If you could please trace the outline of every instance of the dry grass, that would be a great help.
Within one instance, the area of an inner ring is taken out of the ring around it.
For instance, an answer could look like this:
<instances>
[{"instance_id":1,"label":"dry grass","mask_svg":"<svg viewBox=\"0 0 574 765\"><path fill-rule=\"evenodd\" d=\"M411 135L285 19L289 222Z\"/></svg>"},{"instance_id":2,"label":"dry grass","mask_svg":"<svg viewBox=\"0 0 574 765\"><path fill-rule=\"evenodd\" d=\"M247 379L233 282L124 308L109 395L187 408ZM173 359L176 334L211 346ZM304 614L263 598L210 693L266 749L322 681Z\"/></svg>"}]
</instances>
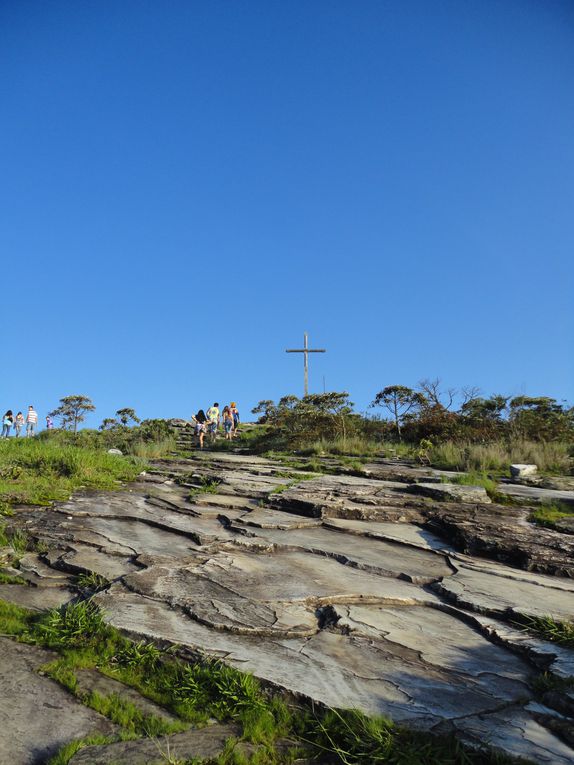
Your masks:
<instances>
[{"instance_id":1,"label":"dry grass","mask_svg":"<svg viewBox=\"0 0 574 765\"><path fill-rule=\"evenodd\" d=\"M513 443L496 442L489 444L460 444L448 442L434 446L427 452L432 466L447 469L452 469L468 472L476 472L493 471L507 473L510 463L535 463L541 472L547 473L570 474L574 463L569 454L570 446L562 442L540 442L518 441Z\"/></svg>"}]
</instances>

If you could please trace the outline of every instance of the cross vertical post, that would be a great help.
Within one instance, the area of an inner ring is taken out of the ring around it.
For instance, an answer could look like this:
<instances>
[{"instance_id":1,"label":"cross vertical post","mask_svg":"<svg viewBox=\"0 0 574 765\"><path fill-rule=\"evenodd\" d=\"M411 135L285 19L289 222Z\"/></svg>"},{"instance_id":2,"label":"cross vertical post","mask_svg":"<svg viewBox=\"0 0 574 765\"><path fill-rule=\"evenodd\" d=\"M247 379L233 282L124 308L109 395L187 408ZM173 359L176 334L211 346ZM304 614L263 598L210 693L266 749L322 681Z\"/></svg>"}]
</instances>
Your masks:
<instances>
[{"instance_id":1,"label":"cross vertical post","mask_svg":"<svg viewBox=\"0 0 574 765\"><path fill-rule=\"evenodd\" d=\"M307 396L308 394L308 335L306 331L304 334L304 395Z\"/></svg>"},{"instance_id":2,"label":"cross vertical post","mask_svg":"<svg viewBox=\"0 0 574 765\"><path fill-rule=\"evenodd\" d=\"M308 357L308 353L325 353L326 349L310 349L308 343L308 333L304 332L304 347L301 349L287 349L286 353L303 353L304 361L304 395L308 396L308 372L309 368Z\"/></svg>"}]
</instances>

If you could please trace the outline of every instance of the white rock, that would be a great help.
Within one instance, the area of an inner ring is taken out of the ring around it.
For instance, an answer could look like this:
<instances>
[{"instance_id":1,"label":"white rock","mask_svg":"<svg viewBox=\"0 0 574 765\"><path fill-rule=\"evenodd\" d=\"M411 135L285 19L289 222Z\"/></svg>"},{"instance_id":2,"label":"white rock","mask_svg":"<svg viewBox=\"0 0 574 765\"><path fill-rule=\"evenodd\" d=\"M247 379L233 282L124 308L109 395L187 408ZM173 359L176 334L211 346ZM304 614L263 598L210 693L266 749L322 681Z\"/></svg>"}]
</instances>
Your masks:
<instances>
[{"instance_id":1,"label":"white rock","mask_svg":"<svg viewBox=\"0 0 574 765\"><path fill-rule=\"evenodd\" d=\"M108 450L108 454L122 455L123 454L121 450L114 448L112 448Z\"/></svg>"},{"instance_id":2,"label":"white rock","mask_svg":"<svg viewBox=\"0 0 574 765\"><path fill-rule=\"evenodd\" d=\"M510 464L510 473L511 477L516 478L520 478L530 476L536 474L538 470L537 465L533 464Z\"/></svg>"}]
</instances>

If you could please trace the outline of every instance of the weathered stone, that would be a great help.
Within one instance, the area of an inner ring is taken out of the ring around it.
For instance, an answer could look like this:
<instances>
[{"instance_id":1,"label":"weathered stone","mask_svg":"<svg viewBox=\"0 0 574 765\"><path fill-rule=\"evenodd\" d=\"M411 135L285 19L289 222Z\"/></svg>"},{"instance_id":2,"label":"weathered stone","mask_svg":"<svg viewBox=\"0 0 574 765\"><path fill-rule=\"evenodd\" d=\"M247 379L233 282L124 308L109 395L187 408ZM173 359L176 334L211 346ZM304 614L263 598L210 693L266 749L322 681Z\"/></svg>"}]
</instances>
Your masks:
<instances>
[{"instance_id":1,"label":"weathered stone","mask_svg":"<svg viewBox=\"0 0 574 765\"><path fill-rule=\"evenodd\" d=\"M555 502L562 502L567 504L574 505L574 490L551 488L545 488L541 486L519 484L503 481L498 485L498 490L519 502L529 505L545 504Z\"/></svg>"},{"instance_id":2,"label":"weathered stone","mask_svg":"<svg viewBox=\"0 0 574 765\"><path fill-rule=\"evenodd\" d=\"M0 683L2 690L0 697L0 762L9 765L37 765L45 762L65 744L74 739L97 733L108 735L114 732L115 728L108 720L81 704L51 679L37 673L40 666L55 659L55 654L37 647L18 643L0 636L0 647L2 658L0 665Z\"/></svg>"},{"instance_id":3,"label":"weathered stone","mask_svg":"<svg viewBox=\"0 0 574 765\"><path fill-rule=\"evenodd\" d=\"M569 516L561 518L557 520L554 524L557 530L564 533L570 534L574 534L574 515Z\"/></svg>"},{"instance_id":4,"label":"weathered stone","mask_svg":"<svg viewBox=\"0 0 574 765\"><path fill-rule=\"evenodd\" d=\"M573 576L574 540L571 535L536 527L527 521L529 509L483 502L439 501L409 492L410 483L443 490L446 473L376 460L369 475L319 475L276 493L273 488L285 483L284 466L259 457L206 452L189 459L158 462L151 483L137 482L131 490L106 494L89 492L53 509L21 508L14 520L51 547L42 559L26 556L21 574L35 586L3 586L13 592L35 593L39 601L52 593L71 598L66 586L69 572L96 571L114 582L94 597L111 623L136 637L178 644L192 655L215 656L280 688L332 706L353 706L422 728L450 731L473 743L493 741L506 752L520 754L538 762L563 762L566 740L553 715L570 714L567 695L544 698L546 706L532 703L529 683L537 670L565 678L574 673L574 652L535 637L514 623L530 615L551 614L565 620L574 612L574 582L562 574ZM79 752L73 761L110 762L113 756L124 762L124 753L108 748ZM190 494L190 486L201 486L200 476L218 481L219 494ZM94 673L80 673L94 683L105 693L108 681ZM503 484L519 490L534 488Z\"/></svg>"},{"instance_id":5,"label":"weathered stone","mask_svg":"<svg viewBox=\"0 0 574 765\"><path fill-rule=\"evenodd\" d=\"M76 594L65 588L39 587L11 584L0 584L0 599L22 607L40 611L51 608L56 608L69 601Z\"/></svg>"},{"instance_id":6,"label":"weathered stone","mask_svg":"<svg viewBox=\"0 0 574 765\"><path fill-rule=\"evenodd\" d=\"M476 747L486 742L492 747L505 752L513 752L515 756L522 757L541 765L572 765L572 749L544 726L535 720L533 714L520 706L510 706L490 713L478 715L459 720L454 720L437 728L437 732L457 732L461 739Z\"/></svg>"},{"instance_id":7,"label":"weathered stone","mask_svg":"<svg viewBox=\"0 0 574 765\"><path fill-rule=\"evenodd\" d=\"M336 518L323 520L322 525L326 528L339 530L344 532L398 543L423 549L444 552L454 552L454 548L442 538L423 528L416 526L411 523L382 521L362 521Z\"/></svg>"},{"instance_id":8,"label":"weathered stone","mask_svg":"<svg viewBox=\"0 0 574 765\"><path fill-rule=\"evenodd\" d=\"M413 493L429 497L441 501L480 504L490 503L491 501L483 487L444 483L418 483L409 485L408 489Z\"/></svg>"},{"instance_id":9,"label":"weathered stone","mask_svg":"<svg viewBox=\"0 0 574 765\"><path fill-rule=\"evenodd\" d=\"M70 765L115 765L119 762L123 765L165 765L166 761L179 761L195 759L207 760L217 757L223 750L227 740L240 735L237 726L215 724L199 729L195 729L163 737L159 740L147 738L117 742L112 744L86 747L78 751L70 760Z\"/></svg>"},{"instance_id":10,"label":"weathered stone","mask_svg":"<svg viewBox=\"0 0 574 765\"><path fill-rule=\"evenodd\" d=\"M538 471L537 465L533 464L520 464L516 463L510 465L510 474L512 478L522 478L531 476L535 475Z\"/></svg>"},{"instance_id":11,"label":"weathered stone","mask_svg":"<svg viewBox=\"0 0 574 765\"><path fill-rule=\"evenodd\" d=\"M571 536L540 527L528 522L529 509L494 504L477 506L448 504L430 504L424 511L427 528L449 540L455 547L468 554L494 559L524 569L557 576L574 577L574 540Z\"/></svg>"},{"instance_id":12,"label":"weathered stone","mask_svg":"<svg viewBox=\"0 0 574 765\"><path fill-rule=\"evenodd\" d=\"M549 615L562 620L570 620L574 614L574 580L557 580L551 577L527 573L490 563L483 564L468 561L464 563L455 562L458 572L434 585L435 589L460 607L512 621L521 616L539 617Z\"/></svg>"},{"instance_id":13,"label":"weathered stone","mask_svg":"<svg viewBox=\"0 0 574 765\"><path fill-rule=\"evenodd\" d=\"M108 449L107 452L109 454L117 455L121 456L123 453L122 451L116 448L110 448L112 449Z\"/></svg>"}]
</instances>

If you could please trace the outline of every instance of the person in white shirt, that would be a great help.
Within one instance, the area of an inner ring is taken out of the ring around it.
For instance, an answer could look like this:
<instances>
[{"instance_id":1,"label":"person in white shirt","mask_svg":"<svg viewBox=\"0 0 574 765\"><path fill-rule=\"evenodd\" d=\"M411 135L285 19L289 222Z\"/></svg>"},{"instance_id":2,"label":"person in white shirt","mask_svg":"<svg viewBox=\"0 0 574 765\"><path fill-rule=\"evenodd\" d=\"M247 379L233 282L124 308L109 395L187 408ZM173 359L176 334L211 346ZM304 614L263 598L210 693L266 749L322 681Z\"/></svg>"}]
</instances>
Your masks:
<instances>
[{"instance_id":1,"label":"person in white shirt","mask_svg":"<svg viewBox=\"0 0 574 765\"><path fill-rule=\"evenodd\" d=\"M37 425L38 419L38 415L31 404L28 409L26 420L26 436L28 437L33 436Z\"/></svg>"}]
</instances>

